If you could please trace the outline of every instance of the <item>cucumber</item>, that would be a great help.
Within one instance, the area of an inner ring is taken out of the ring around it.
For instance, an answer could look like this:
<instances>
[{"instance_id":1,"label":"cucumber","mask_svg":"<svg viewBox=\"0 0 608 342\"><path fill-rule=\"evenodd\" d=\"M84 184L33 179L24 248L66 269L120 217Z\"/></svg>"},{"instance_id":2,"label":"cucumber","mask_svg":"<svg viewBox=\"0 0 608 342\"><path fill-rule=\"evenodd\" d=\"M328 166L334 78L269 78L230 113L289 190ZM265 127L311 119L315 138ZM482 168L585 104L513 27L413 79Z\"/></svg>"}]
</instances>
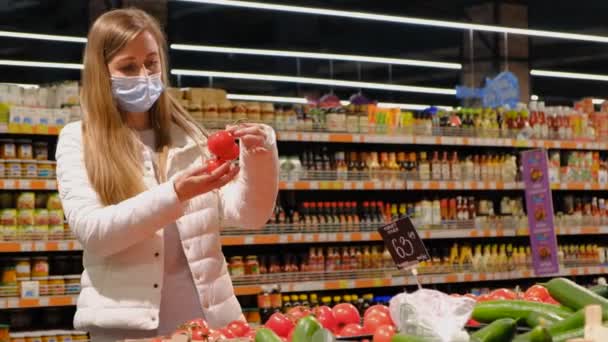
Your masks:
<instances>
[{"instance_id":1,"label":"cucumber","mask_svg":"<svg viewBox=\"0 0 608 342\"><path fill-rule=\"evenodd\" d=\"M516 321L511 318L502 318L496 320L487 326L477 331L471 335L470 342L511 342L515 334L516 328Z\"/></svg>"},{"instance_id":2,"label":"cucumber","mask_svg":"<svg viewBox=\"0 0 608 342\"><path fill-rule=\"evenodd\" d=\"M552 337L546 328L545 328L541 326L537 326L532 330L530 332L530 342L551 342L553 341Z\"/></svg>"},{"instance_id":3,"label":"cucumber","mask_svg":"<svg viewBox=\"0 0 608 342\"><path fill-rule=\"evenodd\" d=\"M585 323L585 318L584 309L577 312L562 320L554 323L546 327L549 332L553 337L559 334L579 328L583 327ZM517 341L529 341L530 332L520 335L519 334Z\"/></svg>"},{"instance_id":4,"label":"cucumber","mask_svg":"<svg viewBox=\"0 0 608 342\"><path fill-rule=\"evenodd\" d=\"M605 298L608 298L608 285L598 285L591 287L589 290Z\"/></svg>"},{"instance_id":5,"label":"cucumber","mask_svg":"<svg viewBox=\"0 0 608 342\"><path fill-rule=\"evenodd\" d=\"M421 337L404 334L399 333L401 334L397 334L392 337L390 342L428 342L425 338Z\"/></svg>"},{"instance_id":6,"label":"cucumber","mask_svg":"<svg viewBox=\"0 0 608 342\"><path fill-rule=\"evenodd\" d=\"M553 341L554 342L565 342L570 340L571 339L584 337L584 327L579 327L579 328L567 331L557 334L552 335Z\"/></svg>"},{"instance_id":7,"label":"cucumber","mask_svg":"<svg viewBox=\"0 0 608 342\"><path fill-rule=\"evenodd\" d=\"M585 288L566 278L555 278L546 283L545 286L552 297L561 303L575 310L579 310L588 305L597 304L601 306L604 316L608 316L608 299L605 298Z\"/></svg>"},{"instance_id":8,"label":"cucumber","mask_svg":"<svg viewBox=\"0 0 608 342\"><path fill-rule=\"evenodd\" d=\"M560 308L556 305L518 300L496 300L477 303L474 308L472 315L473 320L484 323L489 323L501 318L523 319L527 325L533 327L539 324L543 321L548 324L556 322L569 316L573 313Z\"/></svg>"}]
</instances>

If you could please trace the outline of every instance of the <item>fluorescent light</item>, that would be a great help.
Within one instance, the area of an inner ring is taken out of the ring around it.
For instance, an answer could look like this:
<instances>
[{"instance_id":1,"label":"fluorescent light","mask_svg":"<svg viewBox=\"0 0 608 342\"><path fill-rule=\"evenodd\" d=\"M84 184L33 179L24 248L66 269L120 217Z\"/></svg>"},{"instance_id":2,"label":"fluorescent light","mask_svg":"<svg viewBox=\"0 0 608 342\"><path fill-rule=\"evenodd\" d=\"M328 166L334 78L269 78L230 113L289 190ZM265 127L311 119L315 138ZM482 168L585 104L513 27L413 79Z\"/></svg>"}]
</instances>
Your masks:
<instances>
[{"instance_id":1,"label":"fluorescent light","mask_svg":"<svg viewBox=\"0 0 608 342\"><path fill-rule=\"evenodd\" d=\"M26 61L10 60L0 60L0 66L11 66L34 67L46 68L65 69L79 69L77 70L83 69L83 65L74 63L65 63L43 62Z\"/></svg>"},{"instance_id":2,"label":"fluorescent light","mask_svg":"<svg viewBox=\"0 0 608 342\"><path fill-rule=\"evenodd\" d=\"M576 79L588 80L599 81L608 81L608 75L590 74L583 73L563 72L558 71L540 70L534 69L530 71L530 74L534 76L547 77L563 78Z\"/></svg>"},{"instance_id":3,"label":"fluorescent light","mask_svg":"<svg viewBox=\"0 0 608 342\"><path fill-rule=\"evenodd\" d=\"M246 73L226 72L199 70L171 69L171 74L176 75L190 76L211 77L237 79L241 79L295 83L320 85L325 86L331 86L357 88L387 90L406 92L425 93L447 95L456 95L455 89L414 86L377 83L339 80L316 78L300 77Z\"/></svg>"},{"instance_id":4,"label":"fluorescent light","mask_svg":"<svg viewBox=\"0 0 608 342\"><path fill-rule=\"evenodd\" d=\"M601 105L601 104L605 102L605 100L604 99L600 99L594 98L593 100L592 98L592 103L595 104Z\"/></svg>"},{"instance_id":5,"label":"fluorescent light","mask_svg":"<svg viewBox=\"0 0 608 342\"><path fill-rule=\"evenodd\" d=\"M263 102L288 103L301 104L305 104L309 102L306 98L296 97L269 96L245 94L227 94L227 98L231 100L256 101ZM423 110L432 106L429 105L400 103L379 102L376 104L380 107L397 108L409 110ZM434 106L444 110L453 110L453 107L449 106ZM341 105L345 106L350 104L350 101L346 100L340 100Z\"/></svg>"},{"instance_id":6,"label":"fluorescent light","mask_svg":"<svg viewBox=\"0 0 608 342\"><path fill-rule=\"evenodd\" d=\"M432 106L433 105L418 104L396 103L391 103L379 102L377 105L380 107L398 108L402 109L411 110L424 110ZM442 110L446 110L450 111L454 108L450 106L441 106L437 105L439 106L433 106Z\"/></svg>"},{"instance_id":7,"label":"fluorescent light","mask_svg":"<svg viewBox=\"0 0 608 342\"><path fill-rule=\"evenodd\" d=\"M261 95L239 94L227 94L227 98L231 100L253 101L266 102L287 103L302 104L306 104L307 102L306 98L294 97L268 96Z\"/></svg>"},{"instance_id":8,"label":"fluorescent light","mask_svg":"<svg viewBox=\"0 0 608 342\"><path fill-rule=\"evenodd\" d=\"M2 37L28 39L42 40L55 41L67 42L86 43L88 39L82 37L59 35L41 34L20 32L0 31L0 37Z\"/></svg>"},{"instance_id":9,"label":"fluorescent light","mask_svg":"<svg viewBox=\"0 0 608 342\"><path fill-rule=\"evenodd\" d=\"M459 70L463 67L458 63L453 63L429 61L395 58L365 56L341 54L319 53L296 51L270 50L264 49L254 49L227 47L199 45L171 44L170 48L174 50L221 53L240 54L267 56L284 57L303 58L346 61L376 63L399 65L418 66L425 67L451 69Z\"/></svg>"},{"instance_id":10,"label":"fluorescent light","mask_svg":"<svg viewBox=\"0 0 608 342\"><path fill-rule=\"evenodd\" d=\"M530 98L530 100L534 101L538 101L539 100L539 96L537 95L531 95Z\"/></svg>"},{"instance_id":11,"label":"fluorescent light","mask_svg":"<svg viewBox=\"0 0 608 342\"><path fill-rule=\"evenodd\" d=\"M429 26L445 28L502 33L552 38L608 43L608 37L603 36L550 31L497 26L457 22L390 15L378 14L355 11L336 10L311 7L296 6L266 3L249 1L229 0L177 0L179 1L235 7L250 8L255 9L329 16L396 23Z\"/></svg>"}]
</instances>

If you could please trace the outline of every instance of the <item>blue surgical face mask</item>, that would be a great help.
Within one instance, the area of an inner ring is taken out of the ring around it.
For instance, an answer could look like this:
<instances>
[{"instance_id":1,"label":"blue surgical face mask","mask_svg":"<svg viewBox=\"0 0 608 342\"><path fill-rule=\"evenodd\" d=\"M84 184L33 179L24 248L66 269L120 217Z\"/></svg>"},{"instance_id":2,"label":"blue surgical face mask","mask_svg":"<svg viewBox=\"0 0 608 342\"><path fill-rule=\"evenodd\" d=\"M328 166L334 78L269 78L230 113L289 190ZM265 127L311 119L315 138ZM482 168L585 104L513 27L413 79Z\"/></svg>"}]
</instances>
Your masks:
<instances>
[{"instance_id":1,"label":"blue surgical face mask","mask_svg":"<svg viewBox=\"0 0 608 342\"><path fill-rule=\"evenodd\" d=\"M113 96L116 100L120 109L127 112L147 112L157 100L163 91L164 87L160 73L155 75L147 76L121 77L115 76L111 76L112 86L112 90Z\"/></svg>"}]
</instances>

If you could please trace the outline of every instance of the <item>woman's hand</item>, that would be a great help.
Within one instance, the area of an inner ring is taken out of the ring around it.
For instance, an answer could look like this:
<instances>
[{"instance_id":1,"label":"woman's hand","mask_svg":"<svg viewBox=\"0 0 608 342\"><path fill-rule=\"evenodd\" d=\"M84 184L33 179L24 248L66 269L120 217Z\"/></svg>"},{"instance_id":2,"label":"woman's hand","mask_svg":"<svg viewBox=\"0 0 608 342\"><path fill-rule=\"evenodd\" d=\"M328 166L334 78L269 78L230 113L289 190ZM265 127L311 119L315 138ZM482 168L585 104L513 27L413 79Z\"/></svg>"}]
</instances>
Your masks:
<instances>
[{"instance_id":1,"label":"woman's hand","mask_svg":"<svg viewBox=\"0 0 608 342\"><path fill-rule=\"evenodd\" d=\"M178 199L182 202L187 201L194 197L211 191L220 188L232 180L239 173L239 166L229 162L227 162L208 174L206 170L206 166L201 166L187 171L174 180L174 186Z\"/></svg>"},{"instance_id":2,"label":"woman's hand","mask_svg":"<svg viewBox=\"0 0 608 342\"><path fill-rule=\"evenodd\" d=\"M264 148L266 144L267 138L266 132L262 125L258 124L248 123L243 123L233 126L227 126L226 129L228 132L232 133L235 138L239 138L244 149L248 151L254 151L259 148Z\"/></svg>"}]
</instances>

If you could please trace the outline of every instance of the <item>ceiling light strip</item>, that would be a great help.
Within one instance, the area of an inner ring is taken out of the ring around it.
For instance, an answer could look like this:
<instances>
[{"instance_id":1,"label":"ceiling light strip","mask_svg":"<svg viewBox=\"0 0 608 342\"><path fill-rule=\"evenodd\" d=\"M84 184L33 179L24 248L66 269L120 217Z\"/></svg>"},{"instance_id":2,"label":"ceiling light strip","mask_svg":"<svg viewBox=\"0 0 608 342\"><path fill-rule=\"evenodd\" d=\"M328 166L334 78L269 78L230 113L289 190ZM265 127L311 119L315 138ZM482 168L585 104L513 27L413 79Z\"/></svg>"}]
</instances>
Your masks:
<instances>
[{"instance_id":1,"label":"ceiling light strip","mask_svg":"<svg viewBox=\"0 0 608 342\"><path fill-rule=\"evenodd\" d=\"M189 76L210 77L238 79L283 82L290 83L311 84L325 86L331 86L357 88L367 89L390 90L394 91L448 95L456 95L455 89L414 86L389 84L339 80L315 78L286 76L278 75L255 74L249 73L223 72L199 70L172 69L171 74L176 75Z\"/></svg>"},{"instance_id":2,"label":"ceiling light strip","mask_svg":"<svg viewBox=\"0 0 608 342\"><path fill-rule=\"evenodd\" d=\"M378 14L355 11L349 11L286 5L248 1L230 0L173 0L178 1L207 4L236 7L256 9L329 16L387 22L427 26L456 29L503 33L541 37L608 43L608 37L603 36L571 33L554 31L527 29L498 26L467 23L410 17Z\"/></svg>"},{"instance_id":3,"label":"ceiling light strip","mask_svg":"<svg viewBox=\"0 0 608 342\"><path fill-rule=\"evenodd\" d=\"M593 74L581 73L567 72L544 70L534 69L530 71L530 74L534 76L545 77L564 78L585 80L602 81L608 81L608 75Z\"/></svg>"},{"instance_id":4,"label":"ceiling light strip","mask_svg":"<svg viewBox=\"0 0 608 342\"><path fill-rule=\"evenodd\" d=\"M75 69L79 70L83 69L83 65L74 63L66 63L44 62L25 61L15 60L0 60L0 66L10 66L33 67L45 68L66 69Z\"/></svg>"},{"instance_id":5,"label":"ceiling light strip","mask_svg":"<svg viewBox=\"0 0 608 342\"><path fill-rule=\"evenodd\" d=\"M246 94L227 94L227 98L231 100L253 101L281 103L304 104L308 103L307 98L295 97L271 96ZM379 102L376 104L380 107L384 107L397 108L411 110L423 110L432 106L430 105L417 104L397 103ZM446 110L451 110L454 108L450 106L435 106L435 107ZM350 101L340 100L341 105L346 105L350 104Z\"/></svg>"},{"instance_id":6,"label":"ceiling light strip","mask_svg":"<svg viewBox=\"0 0 608 342\"><path fill-rule=\"evenodd\" d=\"M176 44L171 44L170 48L174 50L202 52L241 54L280 57L307 58L314 59L334 60L375 63L412 66L416 66L438 68L451 69L458 70L462 68L461 64L455 63L428 61L408 59L379 57L352 55L308 52L260 49L252 49L214 46L200 45Z\"/></svg>"},{"instance_id":7,"label":"ceiling light strip","mask_svg":"<svg viewBox=\"0 0 608 342\"><path fill-rule=\"evenodd\" d=\"M4 31L0 31L0 37L12 38L29 39L39 40L56 41L66 42L83 43L87 43L87 38L82 37L59 35L42 34L32 33L18 32Z\"/></svg>"}]
</instances>

